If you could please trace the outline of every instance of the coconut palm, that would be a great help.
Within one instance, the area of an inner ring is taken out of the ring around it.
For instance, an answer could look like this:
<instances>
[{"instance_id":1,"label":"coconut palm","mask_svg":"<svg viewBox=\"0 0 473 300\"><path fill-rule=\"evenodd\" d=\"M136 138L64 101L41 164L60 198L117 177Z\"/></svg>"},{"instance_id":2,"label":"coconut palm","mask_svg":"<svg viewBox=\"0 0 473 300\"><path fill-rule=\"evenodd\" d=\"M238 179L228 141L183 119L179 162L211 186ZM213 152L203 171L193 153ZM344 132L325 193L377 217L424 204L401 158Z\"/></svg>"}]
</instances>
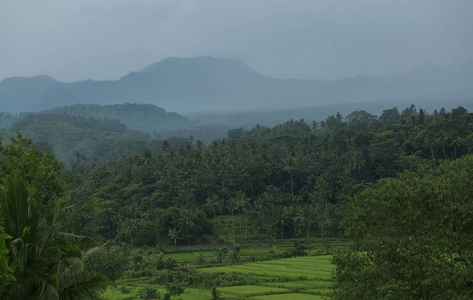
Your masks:
<instances>
[{"instance_id":1,"label":"coconut palm","mask_svg":"<svg viewBox=\"0 0 473 300\"><path fill-rule=\"evenodd\" d=\"M91 240L87 238L66 233L60 231L62 218L66 207L67 199L57 199L53 208L43 205L32 195L39 195L33 192L34 188L26 184L24 180L16 176L9 176L4 179L4 188L1 196L0 217L4 219L5 231L11 238L7 240L10 252L10 265L14 270L15 280L5 286L0 287L0 298L5 299L97 299L107 286L107 278L102 275L94 275L94 271L89 269L89 262L99 255L100 248L90 248ZM82 250L79 246L85 248L90 250Z\"/></svg>"},{"instance_id":2,"label":"coconut palm","mask_svg":"<svg viewBox=\"0 0 473 300\"><path fill-rule=\"evenodd\" d=\"M130 246L133 247L133 235L137 230L137 225L135 219L132 219L128 218L124 220L121 226L121 230L122 230L126 237L130 236Z\"/></svg>"},{"instance_id":3,"label":"coconut palm","mask_svg":"<svg viewBox=\"0 0 473 300\"><path fill-rule=\"evenodd\" d=\"M185 228L186 233L187 237L188 245L190 245L190 241L191 231L195 226L195 210L189 209L181 209L180 214L181 212L181 215L178 221L180 226Z\"/></svg>"},{"instance_id":4,"label":"coconut palm","mask_svg":"<svg viewBox=\"0 0 473 300\"><path fill-rule=\"evenodd\" d=\"M208 198L206 202L208 211L214 214L214 220L215 230L217 233L217 220L216 215L217 217L217 212L221 212L223 204L222 200L216 195L214 194L212 197Z\"/></svg>"},{"instance_id":5,"label":"coconut palm","mask_svg":"<svg viewBox=\"0 0 473 300\"><path fill-rule=\"evenodd\" d=\"M235 230L234 217L234 213L238 208L238 203L237 203L235 198L232 198L228 201L227 206L228 204L228 209L231 213L232 217L232 227L233 241L235 241Z\"/></svg>"},{"instance_id":6,"label":"coconut palm","mask_svg":"<svg viewBox=\"0 0 473 300\"><path fill-rule=\"evenodd\" d=\"M309 240L310 228L313 223L313 207L312 203L311 203L303 206L299 213L301 219L304 223L306 228L306 239Z\"/></svg>"},{"instance_id":7,"label":"coconut palm","mask_svg":"<svg viewBox=\"0 0 473 300\"><path fill-rule=\"evenodd\" d=\"M174 245L178 244L177 243L177 241L180 237L180 231L177 230L177 228L173 228L172 230L170 229L168 233L169 238L173 241L174 241Z\"/></svg>"}]
</instances>

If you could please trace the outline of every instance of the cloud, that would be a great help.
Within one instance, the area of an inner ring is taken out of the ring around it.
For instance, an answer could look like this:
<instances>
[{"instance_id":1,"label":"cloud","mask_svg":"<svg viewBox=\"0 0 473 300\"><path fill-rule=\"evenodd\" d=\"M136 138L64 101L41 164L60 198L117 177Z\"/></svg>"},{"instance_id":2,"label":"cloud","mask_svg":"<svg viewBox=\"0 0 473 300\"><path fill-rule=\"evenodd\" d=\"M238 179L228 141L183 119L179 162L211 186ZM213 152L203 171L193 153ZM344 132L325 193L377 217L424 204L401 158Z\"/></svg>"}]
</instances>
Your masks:
<instances>
[{"instance_id":1,"label":"cloud","mask_svg":"<svg viewBox=\"0 0 473 300\"><path fill-rule=\"evenodd\" d=\"M170 56L188 56L211 55L238 58L265 75L276 77L322 78L337 78L353 76L357 74L375 75L406 71L424 62L443 64L473 59L472 1L420 0L365 0L353 1L347 0L313 1L250 0L230 1L205 0L141 1L123 0L79 1L39 0L35 1L9 1L3 4L0 13L0 36L2 43L0 50L0 79L15 75L48 74L60 80L70 81L88 78L101 79L116 79L129 72Z\"/></svg>"}]
</instances>

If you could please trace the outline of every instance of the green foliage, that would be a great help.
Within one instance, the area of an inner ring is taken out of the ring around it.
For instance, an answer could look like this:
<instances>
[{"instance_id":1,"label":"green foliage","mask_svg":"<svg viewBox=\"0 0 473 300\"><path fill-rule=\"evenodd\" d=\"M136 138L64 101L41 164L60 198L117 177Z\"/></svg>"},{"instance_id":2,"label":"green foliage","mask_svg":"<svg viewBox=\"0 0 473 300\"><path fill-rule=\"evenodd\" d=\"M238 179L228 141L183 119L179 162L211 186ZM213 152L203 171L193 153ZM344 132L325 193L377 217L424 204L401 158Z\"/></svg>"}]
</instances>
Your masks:
<instances>
[{"instance_id":1,"label":"green foliage","mask_svg":"<svg viewBox=\"0 0 473 300\"><path fill-rule=\"evenodd\" d=\"M37 189L35 189L36 196L45 198L44 200L47 204L52 195L63 196L67 190L67 183L66 179L62 174L62 164L52 154L39 152L30 139L24 138L22 134L17 133L17 137L10 137L10 143L4 147L0 147L0 155L2 162L0 165L0 177L2 178L9 174L15 174L23 178Z\"/></svg>"},{"instance_id":2,"label":"green foliage","mask_svg":"<svg viewBox=\"0 0 473 300\"><path fill-rule=\"evenodd\" d=\"M71 228L100 239L116 239L131 246L178 245L217 242L258 242L265 238L283 240L288 238L337 236L340 232L338 225L348 199L380 178L392 177L405 170L415 170L426 163L437 165L440 160L454 159L469 153L473 147L473 115L458 109L459 113L447 112L430 115L412 106L400 112L395 108L385 111L379 121L373 116L361 110L347 115L347 124L339 113L326 120L329 126L310 126L303 120L285 122L272 128L257 126L248 131L240 130L232 139L216 141L207 146L191 137L181 144L171 139L151 144L140 151L122 152L120 160L86 163L77 154L73 166L78 178L71 193L73 203L85 203L71 220ZM216 221L223 215L229 216L225 223Z\"/></svg>"},{"instance_id":3,"label":"green foliage","mask_svg":"<svg viewBox=\"0 0 473 300\"><path fill-rule=\"evenodd\" d=\"M166 289L167 293L173 297L173 299L176 299L176 296L178 296L184 292L185 288L181 282L177 280L169 283L166 285Z\"/></svg>"},{"instance_id":4,"label":"green foliage","mask_svg":"<svg viewBox=\"0 0 473 300\"><path fill-rule=\"evenodd\" d=\"M37 114L32 114L27 117L19 121L12 124L10 132L14 132L21 131L24 135L33 140L42 148L46 149L50 152L51 147L61 161L68 162L73 160L76 152L84 154L87 158L116 159L119 155L118 150L133 147L133 149L139 150L145 146L150 137L140 132L133 132L117 120L106 119L100 120L64 114L51 115Z\"/></svg>"},{"instance_id":5,"label":"green foliage","mask_svg":"<svg viewBox=\"0 0 473 300\"><path fill-rule=\"evenodd\" d=\"M0 218L6 235L2 234L1 239L8 248L8 262L2 255L0 262L9 264L4 270L11 273L15 279L0 286L0 298L5 299L47 299L51 298L76 299L93 299L99 297L108 284L107 278L92 267L98 259L101 248L96 246L89 238L68 233L62 230L65 216L72 207L66 205L68 201L66 181L61 171L62 165L50 154L44 154L37 151L31 141L18 134L18 138L11 138L12 143L1 149L2 163L0 171L4 183L0 190ZM6 251L0 251L3 256Z\"/></svg>"},{"instance_id":6,"label":"green foliage","mask_svg":"<svg viewBox=\"0 0 473 300\"><path fill-rule=\"evenodd\" d=\"M216 287L212 287L211 293L212 297L212 300L218 300L222 299L220 297L220 293L217 289Z\"/></svg>"},{"instance_id":7,"label":"green foliage","mask_svg":"<svg viewBox=\"0 0 473 300\"><path fill-rule=\"evenodd\" d=\"M12 275L13 271L13 270L9 265L9 250L5 242L10 237L4 233L4 229L0 225L0 286L6 286L14 279Z\"/></svg>"},{"instance_id":8,"label":"green foliage","mask_svg":"<svg viewBox=\"0 0 473 300\"><path fill-rule=\"evenodd\" d=\"M160 295L158 291L154 288L146 288L140 293L139 298L140 299L146 300L155 299L160 299Z\"/></svg>"},{"instance_id":9,"label":"green foliage","mask_svg":"<svg viewBox=\"0 0 473 300\"><path fill-rule=\"evenodd\" d=\"M453 162L446 162L439 165L435 169L424 167L413 173L405 172L397 178L382 180L372 187L358 194L350 203L342 225L348 238L354 239L355 243L348 252L341 252L333 258L337 267L335 276L336 280L335 299L358 298L411 299L465 299L473 297L472 248L473 220L472 216L473 206L471 199L473 195L473 156L468 156Z\"/></svg>"},{"instance_id":10,"label":"green foliage","mask_svg":"<svg viewBox=\"0 0 473 300\"><path fill-rule=\"evenodd\" d=\"M99 272L107 277L110 282L113 282L121 278L124 273L129 267L129 259L125 250L118 246L107 246L100 254L100 258L95 263L94 268Z\"/></svg>"},{"instance_id":11,"label":"green foliage","mask_svg":"<svg viewBox=\"0 0 473 300\"><path fill-rule=\"evenodd\" d=\"M159 270L171 270L175 269L178 265L177 261L173 258L171 257L163 258L162 254L159 254L156 260L156 269Z\"/></svg>"},{"instance_id":12,"label":"green foliage","mask_svg":"<svg viewBox=\"0 0 473 300\"><path fill-rule=\"evenodd\" d=\"M154 105L146 104L125 103L123 104L106 105L86 104L79 104L60 107L40 112L43 114L68 114L72 116L78 116L86 118L90 118L106 120L116 120L130 128L136 130L140 130L151 134L155 132L159 134L165 131L189 126L195 123L175 113L167 111Z\"/></svg>"},{"instance_id":13,"label":"green foliage","mask_svg":"<svg viewBox=\"0 0 473 300\"><path fill-rule=\"evenodd\" d=\"M225 256L228 252L227 248L223 247L220 247L214 254L216 262L219 264L222 264L222 261Z\"/></svg>"},{"instance_id":14,"label":"green foliage","mask_svg":"<svg viewBox=\"0 0 473 300\"><path fill-rule=\"evenodd\" d=\"M8 239L11 254L10 259L10 265L13 269L15 280L9 284L0 288L0 296L7 298L20 298L24 299L49 298L87 299L94 298L101 294L107 286L106 276L97 274L86 266L93 263L97 256L98 248L89 248L84 251L70 243L76 242L85 246L89 242L86 238L68 234L59 230L65 207L66 200L57 198L53 211L48 211L34 196L34 187L28 185L17 176L7 176L4 182L4 189L1 198L1 215L5 221L5 231L12 237Z\"/></svg>"},{"instance_id":15,"label":"green foliage","mask_svg":"<svg viewBox=\"0 0 473 300\"><path fill-rule=\"evenodd\" d=\"M125 286L121 286L119 289L122 294L129 294L131 291L129 288Z\"/></svg>"}]
</instances>

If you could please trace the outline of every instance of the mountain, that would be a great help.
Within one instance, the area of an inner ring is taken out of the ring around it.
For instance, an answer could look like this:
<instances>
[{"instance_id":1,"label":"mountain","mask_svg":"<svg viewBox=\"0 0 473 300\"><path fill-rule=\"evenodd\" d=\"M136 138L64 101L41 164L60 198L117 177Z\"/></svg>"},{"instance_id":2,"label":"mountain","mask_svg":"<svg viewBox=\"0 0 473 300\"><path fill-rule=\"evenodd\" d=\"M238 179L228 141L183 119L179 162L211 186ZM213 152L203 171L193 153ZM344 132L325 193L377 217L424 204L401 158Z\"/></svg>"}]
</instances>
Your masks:
<instances>
[{"instance_id":1,"label":"mountain","mask_svg":"<svg viewBox=\"0 0 473 300\"><path fill-rule=\"evenodd\" d=\"M27 110L29 105L41 104L45 98L49 98L51 95L49 91L57 90L62 84L49 76L41 75L27 78L17 77L6 78L0 82L0 96L1 110L7 112L15 112ZM22 105L26 103L26 106Z\"/></svg>"},{"instance_id":2,"label":"mountain","mask_svg":"<svg viewBox=\"0 0 473 300\"><path fill-rule=\"evenodd\" d=\"M3 111L14 112L29 110L39 110L78 103L91 103L106 105L129 102L153 104L168 110L182 112L232 110L248 111L284 108L309 107L331 104L351 103L402 99L414 102L418 99L442 99L446 101L453 99L465 99L470 102L473 97L473 63L450 66L423 65L413 71L402 74L375 77L367 76L359 76L342 80L324 80L273 79L259 74L238 60L209 57L169 58L156 63L136 72L131 72L117 81L95 81L91 80L68 83L63 83L46 76L39 76L27 78L7 78L0 82L0 100Z\"/></svg>"}]
</instances>

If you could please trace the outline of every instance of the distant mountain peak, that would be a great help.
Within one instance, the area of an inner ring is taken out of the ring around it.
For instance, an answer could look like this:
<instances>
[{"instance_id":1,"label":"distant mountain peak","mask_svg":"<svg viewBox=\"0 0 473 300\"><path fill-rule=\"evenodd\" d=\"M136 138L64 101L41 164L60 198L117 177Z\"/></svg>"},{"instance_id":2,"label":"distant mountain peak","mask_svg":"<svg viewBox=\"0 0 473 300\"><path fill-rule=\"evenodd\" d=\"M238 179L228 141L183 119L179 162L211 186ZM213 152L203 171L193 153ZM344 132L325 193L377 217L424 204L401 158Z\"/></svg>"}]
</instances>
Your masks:
<instances>
[{"instance_id":1,"label":"distant mountain peak","mask_svg":"<svg viewBox=\"0 0 473 300\"><path fill-rule=\"evenodd\" d=\"M148 66L137 72L146 73L159 74L171 72L186 72L197 73L202 72L209 73L241 73L247 75L258 75L255 71L242 62L236 59L222 58L218 58L211 56L201 56L199 57L184 58L174 57L170 57Z\"/></svg>"}]
</instances>

